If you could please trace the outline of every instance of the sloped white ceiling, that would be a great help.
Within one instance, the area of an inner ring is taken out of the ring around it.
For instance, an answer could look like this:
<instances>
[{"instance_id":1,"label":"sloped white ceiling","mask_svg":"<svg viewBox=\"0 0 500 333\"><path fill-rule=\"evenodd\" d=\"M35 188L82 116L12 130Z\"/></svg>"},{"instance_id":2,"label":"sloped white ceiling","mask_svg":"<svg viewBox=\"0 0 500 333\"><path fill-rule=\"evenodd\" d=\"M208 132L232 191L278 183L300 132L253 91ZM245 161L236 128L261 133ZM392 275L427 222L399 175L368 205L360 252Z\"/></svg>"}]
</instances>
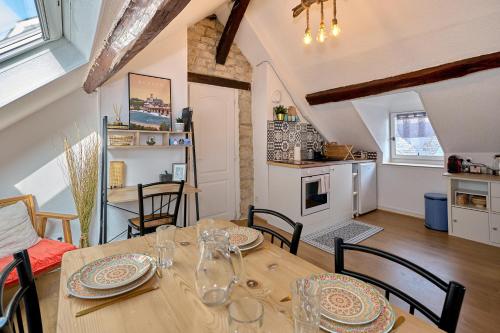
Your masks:
<instances>
[{"instance_id":1,"label":"sloped white ceiling","mask_svg":"<svg viewBox=\"0 0 500 333\"><path fill-rule=\"evenodd\" d=\"M71 2L72 9L75 17L66 18L65 32L69 38L78 39L77 46L86 56L90 54L90 58L94 57L101 48L123 7L129 0L107 0L97 1L78 0ZM48 105L74 91L81 88L88 72L87 63L85 65L35 89L30 93L16 99L0 108L0 130L5 128L27 117ZM213 13L216 8L223 4L227 0L192 0L187 6L157 38L168 43L168 35L179 29L183 29L192 24ZM91 23L96 21L99 14L96 32L91 34ZM84 15L93 15L90 19ZM65 0L65 4L70 3ZM68 4L66 9L70 8ZM92 52L89 51L92 46ZM102 3L102 7L98 6Z\"/></svg>"},{"instance_id":2,"label":"sloped white ceiling","mask_svg":"<svg viewBox=\"0 0 500 333\"><path fill-rule=\"evenodd\" d=\"M291 10L300 0L251 0L246 17L281 72L285 72L295 99L303 99L308 93L395 75L440 64L488 53L500 51L500 0L420 0L390 0L378 1L356 0L337 0L338 18L342 31L339 37L322 44L314 42L307 47L301 42L305 27L305 14L293 20ZM500 121L500 70L491 70L466 77L410 89L418 92L446 152L464 151L485 152L500 150L500 132L494 128ZM301 104L311 116L311 120L329 140L352 143L361 148L368 149L378 146L350 102L340 102L311 107ZM311 14L311 27L315 34L319 21L319 7L314 5ZM328 25L332 15L332 2L328 1L324 7Z\"/></svg>"}]
</instances>

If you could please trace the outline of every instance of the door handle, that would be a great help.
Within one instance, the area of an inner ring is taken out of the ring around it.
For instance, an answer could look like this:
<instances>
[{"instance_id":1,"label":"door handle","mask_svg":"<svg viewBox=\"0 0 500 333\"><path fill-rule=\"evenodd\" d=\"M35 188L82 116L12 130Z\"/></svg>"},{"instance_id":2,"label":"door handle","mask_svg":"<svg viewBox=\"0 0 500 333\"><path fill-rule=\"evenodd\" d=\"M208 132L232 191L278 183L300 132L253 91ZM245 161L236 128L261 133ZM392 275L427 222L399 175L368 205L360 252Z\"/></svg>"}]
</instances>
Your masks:
<instances>
[{"instance_id":1,"label":"door handle","mask_svg":"<svg viewBox=\"0 0 500 333\"><path fill-rule=\"evenodd\" d=\"M498 228L496 227L492 227L493 232L494 231L498 231Z\"/></svg>"},{"instance_id":2,"label":"door handle","mask_svg":"<svg viewBox=\"0 0 500 333\"><path fill-rule=\"evenodd\" d=\"M457 219L453 219L453 222L456 223L458 222Z\"/></svg>"}]
</instances>

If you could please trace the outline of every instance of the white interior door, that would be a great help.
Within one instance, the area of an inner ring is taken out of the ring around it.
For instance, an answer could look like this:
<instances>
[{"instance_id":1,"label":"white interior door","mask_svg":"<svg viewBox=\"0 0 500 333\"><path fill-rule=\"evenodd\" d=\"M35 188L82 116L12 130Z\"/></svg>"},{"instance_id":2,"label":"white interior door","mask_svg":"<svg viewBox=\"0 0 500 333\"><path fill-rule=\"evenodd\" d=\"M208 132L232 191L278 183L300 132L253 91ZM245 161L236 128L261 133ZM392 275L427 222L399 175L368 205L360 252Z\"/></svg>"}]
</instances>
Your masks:
<instances>
[{"instance_id":1,"label":"white interior door","mask_svg":"<svg viewBox=\"0 0 500 333\"><path fill-rule=\"evenodd\" d=\"M200 218L211 218L234 219L236 215L236 199L237 189L235 161L236 157L235 140L238 129L236 125L236 93L234 89L194 83L189 83L189 95L190 105L193 110L193 120L195 128L195 134L198 174L198 186L201 190L200 196Z\"/></svg>"}]
</instances>

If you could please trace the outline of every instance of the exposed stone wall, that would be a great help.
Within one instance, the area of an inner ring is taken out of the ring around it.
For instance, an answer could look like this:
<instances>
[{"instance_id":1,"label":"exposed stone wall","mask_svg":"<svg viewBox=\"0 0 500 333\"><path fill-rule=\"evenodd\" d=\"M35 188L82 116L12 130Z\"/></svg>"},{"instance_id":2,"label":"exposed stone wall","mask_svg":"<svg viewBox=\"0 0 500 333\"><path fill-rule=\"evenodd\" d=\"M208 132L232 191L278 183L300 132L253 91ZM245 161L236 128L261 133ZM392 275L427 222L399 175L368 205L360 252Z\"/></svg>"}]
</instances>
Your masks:
<instances>
[{"instance_id":1,"label":"exposed stone wall","mask_svg":"<svg viewBox=\"0 0 500 333\"><path fill-rule=\"evenodd\" d=\"M251 82L252 76L252 67L238 47L233 43L225 65L220 65L215 63L216 48L224 27L217 19L210 19L206 18L188 29L188 70L195 73L215 76L248 82ZM238 98L239 106L239 144L240 166L240 195L241 199L239 204L242 217L246 216L249 204L253 203L254 191L253 148L252 137L253 133L252 129L251 108L251 92L247 91L239 90Z\"/></svg>"}]
</instances>

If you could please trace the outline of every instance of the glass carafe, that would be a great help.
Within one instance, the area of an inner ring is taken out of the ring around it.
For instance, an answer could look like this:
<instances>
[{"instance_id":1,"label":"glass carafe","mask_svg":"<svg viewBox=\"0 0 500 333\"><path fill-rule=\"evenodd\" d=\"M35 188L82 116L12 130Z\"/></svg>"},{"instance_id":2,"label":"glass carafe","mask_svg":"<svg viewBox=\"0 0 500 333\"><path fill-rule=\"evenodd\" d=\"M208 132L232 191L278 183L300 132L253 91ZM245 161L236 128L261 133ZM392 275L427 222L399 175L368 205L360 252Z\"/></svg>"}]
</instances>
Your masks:
<instances>
[{"instance_id":1,"label":"glass carafe","mask_svg":"<svg viewBox=\"0 0 500 333\"><path fill-rule=\"evenodd\" d=\"M243 272L243 261L241 253L237 246L230 245L229 240L229 234L225 231L216 229L203 232L200 238L200 255L195 274L195 281L198 294L203 303L210 306L222 305L228 300L233 287L242 278Z\"/></svg>"}]
</instances>

